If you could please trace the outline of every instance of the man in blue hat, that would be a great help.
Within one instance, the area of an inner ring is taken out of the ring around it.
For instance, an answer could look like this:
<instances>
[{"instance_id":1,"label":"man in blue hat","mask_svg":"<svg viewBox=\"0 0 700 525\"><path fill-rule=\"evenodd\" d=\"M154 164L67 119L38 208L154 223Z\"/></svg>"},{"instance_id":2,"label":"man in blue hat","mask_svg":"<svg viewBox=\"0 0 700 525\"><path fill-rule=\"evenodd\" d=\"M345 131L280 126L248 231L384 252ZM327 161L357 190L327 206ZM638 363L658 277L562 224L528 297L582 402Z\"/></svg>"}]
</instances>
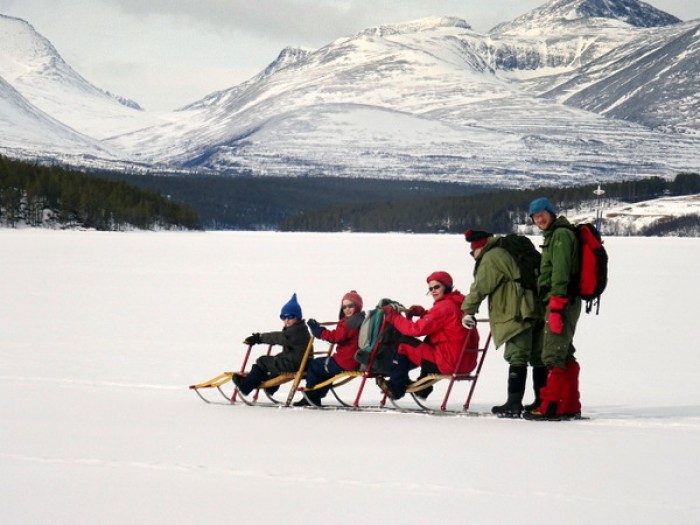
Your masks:
<instances>
[{"instance_id":1,"label":"man in blue hat","mask_svg":"<svg viewBox=\"0 0 700 525\"><path fill-rule=\"evenodd\" d=\"M538 285L540 297L546 304L546 320L542 356L542 360L548 370L546 386L540 390L541 403L537 408L523 413L523 418L531 420L554 420L580 418L581 408L578 384L580 367L574 356L575 350L573 339L576 327L581 311L581 300L578 294L578 277L580 253L579 242L572 226L564 216L557 217L555 208L547 198L542 197L531 201L529 208L529 214L534 223L543 233L542 257Z\"/></svg>"}]
</instances>

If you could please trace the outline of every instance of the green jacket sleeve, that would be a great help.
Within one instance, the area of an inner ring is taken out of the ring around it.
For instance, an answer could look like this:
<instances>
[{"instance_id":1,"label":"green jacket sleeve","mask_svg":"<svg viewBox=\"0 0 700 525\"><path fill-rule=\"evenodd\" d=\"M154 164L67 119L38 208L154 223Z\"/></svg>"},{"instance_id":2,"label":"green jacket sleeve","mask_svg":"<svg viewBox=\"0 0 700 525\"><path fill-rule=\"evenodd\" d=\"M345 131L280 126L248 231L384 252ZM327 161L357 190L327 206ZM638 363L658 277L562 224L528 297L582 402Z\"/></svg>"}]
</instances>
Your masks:
<instances>
[{"instance_id":1,"label":"green jacket sleeve","mask_svg":"<svg viewBox=\"0 0 700 525\"><path fill-rule=\"evenodd\" d=\"M494 248L482 254L482 260L481 260L468 294L462 304L461 309L463 312L474 314L478 311L481 304L485 298L493 293L509 275L509 271L505 266L503 258L498 256L497 250L501 250Z\"/></svg>"},{"instance_id":2,"label":"green jacket sleeve","mask_svg":"<svg viewBox=\"0 0 700 525\"><path fill-rule=\"evenodd\" d=\"M576 236L574 232L568 228L562 227L554 230L550 239L551 267L550 296L567 297L569 294L571 279L577 274L577 263L578 249Z\"/></svg>"}]
</instances>

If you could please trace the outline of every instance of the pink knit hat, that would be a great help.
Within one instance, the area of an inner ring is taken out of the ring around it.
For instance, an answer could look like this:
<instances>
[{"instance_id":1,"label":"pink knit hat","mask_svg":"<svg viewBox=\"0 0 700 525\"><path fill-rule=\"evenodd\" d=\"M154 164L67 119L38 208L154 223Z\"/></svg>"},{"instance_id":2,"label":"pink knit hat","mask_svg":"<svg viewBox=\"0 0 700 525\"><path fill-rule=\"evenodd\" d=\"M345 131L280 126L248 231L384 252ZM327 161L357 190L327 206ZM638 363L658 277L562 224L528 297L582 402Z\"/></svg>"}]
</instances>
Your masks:
<instances>
[{"instance_id":1,"label":"pink knit hat","mask_svg":"<svg viewBox=\"0 0 700 525\"><path fill-rule=\"evenodd\" d=\"M342 302L347 300L352 302L356 307L357 312L361 311L363 307L363 301L361 297L355 290L351 290L350 292L346 293L343 297L341 301L341 310L342 308Z\"/></svg>"}]
</instances>

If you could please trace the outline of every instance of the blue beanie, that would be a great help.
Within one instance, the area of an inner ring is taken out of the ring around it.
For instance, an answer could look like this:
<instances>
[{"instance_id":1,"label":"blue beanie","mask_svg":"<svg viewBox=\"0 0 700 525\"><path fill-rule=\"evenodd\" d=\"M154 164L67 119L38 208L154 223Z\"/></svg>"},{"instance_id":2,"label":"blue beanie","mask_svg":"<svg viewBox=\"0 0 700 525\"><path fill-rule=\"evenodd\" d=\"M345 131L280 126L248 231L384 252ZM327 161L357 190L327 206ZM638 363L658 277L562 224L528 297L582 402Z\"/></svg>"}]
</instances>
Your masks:
<instances>
[{"instance_id":1,"label":"blue beanie","mask_svg":"<svg viewBox=\"0 0 700 525\"><path fill-rule=\"evenodd\" d=\"M530 203L529 208L529 215L530 217L534 214L541 211L547 211L556 217L556 211L550 200L545 197L541 197L534 200Z\"/></svg>"},{"instance_id":2,"label":"blue beanie","mask_svg":"<svg viewBox=\"0 0 700 525\"><path fill-rule=\"evenodd\" d=\"M280 318L282 319L286 316L294 316L299 319L303 318L302 317L302 311L297 299L296 293L294 293L290 300L282 307L280 314Z\"/></svg>"}]
</instances>

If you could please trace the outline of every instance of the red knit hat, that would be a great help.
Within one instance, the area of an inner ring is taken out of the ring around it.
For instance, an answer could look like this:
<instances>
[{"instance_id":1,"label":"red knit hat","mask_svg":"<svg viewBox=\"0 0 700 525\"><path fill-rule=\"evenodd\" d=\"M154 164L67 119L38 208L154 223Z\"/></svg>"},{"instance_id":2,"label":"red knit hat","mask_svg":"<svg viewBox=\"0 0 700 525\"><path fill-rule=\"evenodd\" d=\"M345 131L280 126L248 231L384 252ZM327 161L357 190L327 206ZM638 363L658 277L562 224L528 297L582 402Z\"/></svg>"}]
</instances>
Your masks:
<instances>
[{"instance_id":1,"label":"red knit hat","mask_svg":"<svg viewBox=\"0 0 700 525\"><path fill-rule=\"evenodd\" d=\"M492 234L488 232L479 230L470 230L465 231L465 240L470 243L470 248L472 251L483 247L487 244L488 238L492 236Z\"/></svg>"},{"instance_id":2,"label":"red knit hat","mask_svg":"<svg viewBox=\"0 0 700 525\"><path fill-rule=\"evenodd\" d=\"M350 292L346 293L343 297L341 301L341 310L342 308L342 301L348 300L352 302L356 307L356 312L362 311L363 305L363 301L361 297L355 290L351 290Z\"/></svg>"},{"instance_id":3,"label":"red knit hat","mask_svg":"<svg viewBox=\"0 0 700 525\"><path fill-rule=\"evenodd\" d=\"M447 287L451 289L453 286L453 280L450 274L444 271L435 271L429 275L426 281L429 283L431 281L437 281L441 283Z\"/></svg>"}]
</instances>

